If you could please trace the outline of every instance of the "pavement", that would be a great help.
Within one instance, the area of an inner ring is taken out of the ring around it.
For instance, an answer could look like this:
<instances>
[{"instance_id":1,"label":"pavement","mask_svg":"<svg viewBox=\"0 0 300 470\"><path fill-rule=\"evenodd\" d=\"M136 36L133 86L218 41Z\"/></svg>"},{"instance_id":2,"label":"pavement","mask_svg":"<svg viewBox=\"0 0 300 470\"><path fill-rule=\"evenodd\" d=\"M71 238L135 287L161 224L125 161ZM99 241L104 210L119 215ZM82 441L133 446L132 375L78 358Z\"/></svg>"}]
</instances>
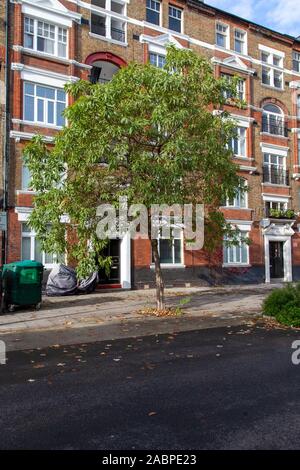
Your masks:
<instances>
[{"instance_id":1,"label":"pavement","mask_svg":"<svg viewBox=\"0 0 300 470\"><path fill-rule=\"evenodd\" d=\"M98 292L84 296L75 296L50 298L44 297L41 311L28 309L6 314L0 316L0 339L5 341L7 350L27 349L50 346L54 344L72 344L155 334L194 330L205 328L244 324L260 315L262 301L270 291L279 286L262 284L250 286L229 286L210 288L205 287L185 288L178 289L172 288L166 289L166 301L168 306L179 306L180 312L179 316L161 318L145 316L138 313L142 308L155 306L155 290L120 291ZM182 300L189 302L182 306Z\"/></svg>"},{"instance_id":2,"label":"pavement","mask_svg":"<svg viewBox=\"0 0 300 470\"><path fill-rule=\"evenodd\" d=\"M121 450L140 449L148 450L233 449L298 449L300 440L300 366L293 365L291 359L293 341L299 339L299 331L284 329L269 329L257 323L255 326L234 326L205 329L170 335L160 335L48 348L37 350L15 351L9 352L7 365L0 367L0 401L1 405L0 424L1 434L0 449L68 449Z\"/></svg>"}]
</instances>

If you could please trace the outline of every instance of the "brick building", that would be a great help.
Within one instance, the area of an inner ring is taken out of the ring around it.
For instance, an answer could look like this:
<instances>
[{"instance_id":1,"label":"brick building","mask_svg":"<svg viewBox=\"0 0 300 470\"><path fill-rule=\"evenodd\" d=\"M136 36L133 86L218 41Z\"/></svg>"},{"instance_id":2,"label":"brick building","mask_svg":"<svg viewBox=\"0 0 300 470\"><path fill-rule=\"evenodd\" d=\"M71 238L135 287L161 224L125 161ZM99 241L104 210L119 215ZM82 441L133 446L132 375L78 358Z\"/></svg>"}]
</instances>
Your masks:
<instances>
[{"instance_id":1,"label":"brick building","mask_svg":"<svg viewBox=\"0 0 300 470\"><path fill-rule=\"evenodd\" d=\"M33 194L30 188L30 176L22 160L23 148L36 132L41 133L50 144L55 134L64 123L61 112L69 102L62 88L66 82L82 79L104 82L130 61L150 62L159 67L163 65L167 46L170 42L180 48L189 48L209 59L217 76L239 76L238 92L248 105L243 110L232 107L228 96L228 109L237 122L238 137L232 141L237 169L249 191L244 195L237 193L234 200L226 202L223 209L227 220L250 237L252 244L224 248L213 271L217 278L226 282L269 282L274 278L288 281L300 279L300 236L297 223L297 215L300 209L300 39L279 33L210 6L199 0L10 0L10 87L11 107L9 169L9 212L7 260L40 259L49 269L56 261L55 256L41 253L38 242L26 222L32 207ZM110 277L100 282L125 287L147 287L154 280L150 242L143 240L130 241L126 237L120 241L112 242L108 251L113 256L114 264ZM177 234L171 245L160 239L160 252L167 285L207 282L212 274L207 257L201 252L185 252L181 235ZM3 35L0 31L0 63L3 71Z\"/></svg>"}]
</instances>

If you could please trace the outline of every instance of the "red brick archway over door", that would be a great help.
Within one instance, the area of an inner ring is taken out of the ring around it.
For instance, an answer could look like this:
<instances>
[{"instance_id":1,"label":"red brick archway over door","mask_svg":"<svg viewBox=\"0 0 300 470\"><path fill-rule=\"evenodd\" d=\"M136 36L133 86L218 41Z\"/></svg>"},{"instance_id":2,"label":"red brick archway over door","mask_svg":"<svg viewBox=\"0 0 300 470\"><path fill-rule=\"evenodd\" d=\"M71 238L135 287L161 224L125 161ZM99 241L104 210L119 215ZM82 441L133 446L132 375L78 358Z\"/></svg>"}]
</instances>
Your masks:
<instances>
[{"instance_id":1,"label":"red brick archway over door","mask_svg":"<svg viewBox=\"0 0 300 470\"><path fill-rule=\"evenodd\" d=\"M121 58L120 57L108 52L96 52L91 54L86 58L85 62L87 65L91 65L95 62L100 60L110 62L121 68L127 66L127 63Z\"/></svg>"}]
</instances>

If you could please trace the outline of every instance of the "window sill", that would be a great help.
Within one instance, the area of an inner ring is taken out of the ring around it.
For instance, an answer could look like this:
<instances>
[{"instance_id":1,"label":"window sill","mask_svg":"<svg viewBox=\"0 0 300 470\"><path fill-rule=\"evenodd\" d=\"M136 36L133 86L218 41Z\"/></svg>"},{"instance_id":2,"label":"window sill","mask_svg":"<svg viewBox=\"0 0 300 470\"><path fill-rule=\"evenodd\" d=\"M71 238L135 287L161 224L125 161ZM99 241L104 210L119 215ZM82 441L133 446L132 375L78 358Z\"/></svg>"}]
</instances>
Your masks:
<instances>
[{"instance_id":1,"label":"window sill","mask_svg":"<svg viewBox=\"0 0 300 470\"><path fill-rule=\"evenodd\" d=\"M12 123L17 124L32 126L40 127L49 129L58 130L62 130L63 128L63 126L59 126L51 124L43 123L35 121L31 121L19 119L12 119Z\"/></svg>"},{"instance_id":2,"label":"window sill","mask_svg":"<svg viewBox=\"0 0 300 470\"><path fill-rule=\"evenodd\" d=\"M275 90L280 92L284 92L285 90L284 88L280 88L270 85L266 85L268 84L261 83L261 86L264 87L268 89Z\"/></svg>"},{"instance_id":3,"label":"window sill","mask_svg":"<svg viewBox=\"0 0 300 470\"><path fill-rule=\"evenodd\" d=\"M233 206L221 206L220 209L235 210L241 210L252 211L252 209L250 208L241 207Z\"/></svg>"},{"instance_id":4,"label":"window sill","mask_svg":"<svg viewBox=\"0 0 300 470\"><path fill-rule=\"evenodd\" d=\"M251 161L254 161L254 158L253 157L249 157L245 156L234 155L233 158L235 160Z\"/></svg>"},{"instance_id":5,"label":"window sill","mask_svg":"<svg viewBox=\"0 0 300 470\"><path fill-rule=\"evenodd\" d=\"M290 187L290 185L278 184L264 182L260 184L263 186L274 187L280 188L284 188L289 189Z\"/></svg>"},{"instance_id":6,"label":"window sill","mask_svg":"<svg viewBox=\"0 0 300 470\"><path fill-rule=\"evenodd\" d=\"M252 265L248 263L243 263L245 264L239 263L235 263L231 264L222 264L222 267L225 268L232 268L232 267L234 268L239 267L243 268L248 267L252 267Z\"/></svg>"},{"instance_id":7,"label":"window sill","mask_svg":"<svg viewBox=\"0 0 300 470\"><path fill-rule=\"evenodd\" d=\"M263 136L269 136L273 138L277 138L287 140L288 138L288 137L281 135L274 134L266 132L260 132L260 135Z\"/></svg>"},{"instance_id":8,"label":"window sill","mask_svg":"<svg viewBox=\"0 0 300 470\"><path fill-rule=\"evenodd\" d=\"M176 264L174 264L162 263L161 266L162 269L174 269L178 268L182 269L186 267L185 265L180 263ZM155 265L153 264L151 264L150 267L150 269L155 269Z\"/></svg>"},{"instance_id":9,"label":"window sill","mask_svg":"<svg viewBox=\"0 0 300 470\"><path fill-rule=\"evenodd\" d=\"M27 194L33 195L37 194L36 191L31 190L27 189L28 190L24 189L20 189L22 190L16 190L16 194L18 195Z\"/></svg>"},{"instance_id":10,"label":"window sill","mask_svg":"<svg viewBox=\"0 0 300 470\"><path fill-rule=\"evenodd\" d=\"M111 38L106 38L108 37L103 36L90 32L89 31L89 36L93 38L103 40L103 41L118 45L125 47L129 46L127 42L118 41Z\"/></svg>"},{"instance_id":11,"label":"window sill","mask_svg":"<svg viewBox=\"0 0 300 470\"><path fill-rule=\"evenodd\" d=\"M21 46L17 46L15 47L20 47L21 52L24 53L35 56L50 59L48 60L52 60L56 62L59 61L63 63L69 64L70 62L69 58L67 57L60 57L53 54L48 53L41 51L36 50Z\"/></svg>"}]
</instances>

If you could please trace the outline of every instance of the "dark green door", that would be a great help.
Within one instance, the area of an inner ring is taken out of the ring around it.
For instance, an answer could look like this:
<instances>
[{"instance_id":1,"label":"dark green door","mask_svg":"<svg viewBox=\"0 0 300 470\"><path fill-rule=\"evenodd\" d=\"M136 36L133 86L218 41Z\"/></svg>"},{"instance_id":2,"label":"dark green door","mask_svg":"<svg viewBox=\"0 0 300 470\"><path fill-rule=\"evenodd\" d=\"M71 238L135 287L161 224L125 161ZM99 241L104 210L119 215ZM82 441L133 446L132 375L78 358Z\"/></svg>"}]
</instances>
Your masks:
<instances>
[{"instance_id":1,"label":"dark green door","mask_svg":"<svg viewBox=\"0 0 300 470\"><path fill-rule=\"evenodd\" d=\"M281 242L271 241L270 243L269 241L270 261L270 277L275 279L284 278L284 269L283 248L283 242Z\"/></svg>"}]
</instances>

